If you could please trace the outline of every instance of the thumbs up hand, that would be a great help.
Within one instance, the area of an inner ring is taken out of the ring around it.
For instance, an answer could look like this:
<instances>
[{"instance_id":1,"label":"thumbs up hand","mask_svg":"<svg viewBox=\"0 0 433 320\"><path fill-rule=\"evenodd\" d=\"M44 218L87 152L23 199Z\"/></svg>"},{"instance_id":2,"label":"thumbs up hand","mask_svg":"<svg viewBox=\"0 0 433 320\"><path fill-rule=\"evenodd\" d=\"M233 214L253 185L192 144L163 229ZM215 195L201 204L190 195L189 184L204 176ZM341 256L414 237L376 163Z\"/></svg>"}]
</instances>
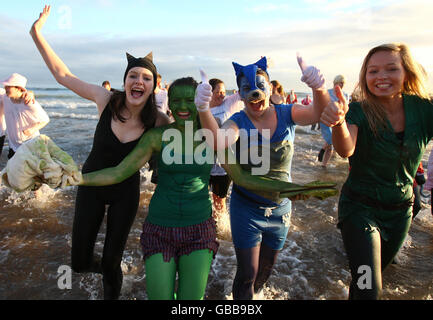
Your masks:
<instances>
[{"instance_id":1,"label":"thumbs up hand","mask_svg":"<svg viewBox=\"0 0 433 320\"><path fill-rule=\"evenodd\" d=\"M338 100L337 102L330 102L325 108L322 113L320 121L326 125L330 127L339 126L345 122L345 116L349 109L348 104L343 94L340 86L337 85L333 88Z\"/></svg>"},{"instance_id":2,"label":"thumbs up hand","mask_svg":"<svg viewBox=\"0 0 433 320\"><path fill-rule=\"evenodd\" d=\"M319 69L313 66L308 66L298 52L297 54L297 60L300 67L303 75L302 76L301 81L305 83L311 88L315 90L321 89L325 89L325 79Z\"/></svg>"},{"instance_id":3,"label":"thumbs up hand","mask_svg":"<svg viewBox=\"0 0 433 320\"><path fill-rule=\"evenodd\" d=\"M204 71L200 68L201 79L201 83L198 85L196 90L194 102L199 112L203 112L209 109L209 102L211 101L212 97L212 88L210 84L208 82L208 78Z\"/></svg>"}]
</instances>

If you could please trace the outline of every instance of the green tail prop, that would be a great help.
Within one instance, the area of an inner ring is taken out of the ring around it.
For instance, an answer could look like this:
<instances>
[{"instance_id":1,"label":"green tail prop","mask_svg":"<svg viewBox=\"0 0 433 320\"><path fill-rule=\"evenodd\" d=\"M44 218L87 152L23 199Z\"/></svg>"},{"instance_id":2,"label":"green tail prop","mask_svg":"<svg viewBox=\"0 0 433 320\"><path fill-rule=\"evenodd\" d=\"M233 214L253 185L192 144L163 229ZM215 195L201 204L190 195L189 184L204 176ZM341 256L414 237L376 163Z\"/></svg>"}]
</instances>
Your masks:
<instances>
[{"instance_id":1,"label":"green tail prop","mask_svg":"<svg viewBox=\"0 0 433 320\"><path fill-rule=\"evenodd\" d=\"M294 197L300 195L317 198L321 200L334 196L338 194L338 190L336 188L336 184L331 182L314 181L304 185L297 185L293 187L280 193L280 198L289 198Z\"/></svg>"}]
</instances>

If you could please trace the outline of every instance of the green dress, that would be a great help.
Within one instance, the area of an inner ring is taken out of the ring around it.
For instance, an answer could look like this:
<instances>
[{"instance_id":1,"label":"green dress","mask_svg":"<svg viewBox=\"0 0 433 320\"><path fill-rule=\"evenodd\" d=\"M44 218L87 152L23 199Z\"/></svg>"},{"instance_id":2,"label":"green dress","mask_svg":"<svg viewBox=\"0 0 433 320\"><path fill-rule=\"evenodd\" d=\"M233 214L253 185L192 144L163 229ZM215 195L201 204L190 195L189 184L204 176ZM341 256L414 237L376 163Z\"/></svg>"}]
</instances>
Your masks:
<instances>
[{"instance_id":1,"label":"green dress","mask_svg":"<svg viewBox=\"0 0 433 320\"><path fill-rule=\"evenodd\" d=\"M346 121L350 124L358 125L358 135L354 154L349 158L350 172L343 188L348 187L356 194L365 196L385 205L397 206L409 201L413 194L413 179L416 173L419 163L428 143L433 136L433 106L430 101L415 96L403 95L405 118L404 138L400 140L392 129L379 131L378 137L374 136L368 124L367 119L359 103L351 103L349 111L346 116ZM339 223L353 215L362 215L382 231L391 228L411 215L411 207L405 206L391 210L377 207L353 197L349 197L342 191L339 206ZM381 236L386 237L386 232L381 232Z\"/></svg>"},{"instance_id":2,"label":"green dress","mask_svg":"<svg viewBox=\"0 0 433 320\"><path fill-rule=\"evenodd\" d=\"M210 218L212 214L212 204L210 198L208 189L210 174L213 164L206 163L202 164L195 163L192 155L182 155L182 164L173 163L168 165L163 161L161 151L158 161L158 184L150 203L148 216L146 221L153 224L168 227L180 227L189 226L203 222ZM191 165L186 163L192 162Z\"/></svg>"},{"instance_id":3,"label":"green dress","mask_svg":"<svg viewBox=\"0 0 433 320\"><path fill-rule=\"evenodd\" d=\"M377 138L371 131L364 113L359 103L352 103L346 117L347 123L357 125L358 131L355 153L349 159L351 168L348 178L343 186L338 206L339 220L338 227L340 228L349 263L352 278L349 291L349 299L380 299L382 284L381 272L391 263L404 241L410 228L412 212L411 200L413 193L412 184L422 155L428 143L433 136L433 106L428 100L424 100L414 96L403 95L403 101L405 116L405 127L404 132L395 134L389 122L389 130L384 129L379 132ZM360 285L361 276L360 267L371 267L369 277L371 286L368 290Z\"/></svg>"}]
</instances>

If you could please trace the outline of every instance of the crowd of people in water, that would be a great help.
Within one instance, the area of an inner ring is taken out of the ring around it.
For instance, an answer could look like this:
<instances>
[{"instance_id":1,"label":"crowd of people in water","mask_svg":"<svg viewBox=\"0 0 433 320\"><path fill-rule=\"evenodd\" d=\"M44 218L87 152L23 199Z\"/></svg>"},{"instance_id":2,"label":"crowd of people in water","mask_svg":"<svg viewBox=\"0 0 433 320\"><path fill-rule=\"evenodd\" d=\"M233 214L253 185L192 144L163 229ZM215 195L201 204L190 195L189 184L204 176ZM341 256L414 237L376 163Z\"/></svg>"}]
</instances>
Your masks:
<instances>
[{"instance_id":1,"label":"crowd of people in water","mask_svg":"<svg viewBox=\"0 0 433 320\"><path fill-rule=\"evenodd\" d=\"M266 57L246 66L233 62L237 91L227 97L224 80L209 78L202 70L200 82L187 75L163 86L151 53L139 59L127 53L127 66L123 78L123 90L113 89L107 80L101 86L85 82L71 72L44 37L42 30L50 13L50 7L46 6L31 28L30 34L47 67L59 84L96 104L99 116L91 151L82 168L82 175L77 188L72 235L71 264L75 273L94 272L103 274L104 299L119 299L123 278L121 263L127 239L138 209L140 192L140 168L150 162L156 188L149 205L140 240L145 268L146 293L150 300L188 300L203 299L212 262L218 250L215 219L218 214L229 214L231 231L237 264L232 291L234 300L250 300L261 290L270 276L288 234L293 201L308 201L310 194L292 182L291 171L296 126L319 127L324 141L318 156L318 162L325 169L334 152L348 160L350 169L338 199L338 221L352 278L349 291L349 299L380 299L382 290L382 272L394 259L407 235L413 218L419 211L419 186L433 192L433 156L430 156L426 180L420 160L433 134L433 106L425 70L413 58L407 45L400 43L383 44L369 50L362 64L355 91L349 95L343 91L346 81L345 75L335 75L332 88L327 88L321 71L298 56L301 79L312 91L299 103L293 89L286 94L280 81L270 79ZM49 121L47 114L26 87L26 77L14 73L2 83L6 92L0 92L0 155L6 135L9 143L9 162L23 143L35 137ZM252 156L254 149L268 155L269 171L255 175L258 165ZM106 215L106 227L102 258L94 253L97 235ZM191 142L187 139L202 133L205 128L211 135ZM214 159L213 163L200 163L195 154ZM359 286L367 273L371 278L369 287ZM368 266L370 273L359 272ZM167 158L181 160L168 163ZM227 196L231 200L227 209Z\"/></svg>"}]
</instances>

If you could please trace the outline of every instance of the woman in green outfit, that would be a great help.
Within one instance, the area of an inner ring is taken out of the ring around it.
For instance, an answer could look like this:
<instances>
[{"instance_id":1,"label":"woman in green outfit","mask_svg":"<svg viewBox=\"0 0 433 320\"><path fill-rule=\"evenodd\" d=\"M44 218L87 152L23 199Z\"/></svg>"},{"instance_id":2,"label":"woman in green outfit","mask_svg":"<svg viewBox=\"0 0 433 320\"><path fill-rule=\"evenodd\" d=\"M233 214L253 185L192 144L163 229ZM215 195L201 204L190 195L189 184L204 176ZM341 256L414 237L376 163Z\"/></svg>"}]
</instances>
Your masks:
<instances>
[{"instance_id":1,"label":"woman in green outfit","mask_svg":"<svg viewBox=\"0 0 433 320\"><path fill-rule=\"evenodd\" d=\"M396 43L382 45L371 49L364 61L360 74L358 88L361 94L360 102L354 102L349 106L339 90L339 102L328 105L322 114L321 120L327 125L333 126L332 137L336 151L343 157L348 157L351 168L348 178L342 188L339 203L339 227L341 231L349 262L352 278L349 293L349 299L380 299L382 288L382 272L392 261L405 239L411 222L413 198L413 181L422 156L428 143L433 136L433 107L427 90L425 73L420 65L414 61L406 45Z\"/></svg>"},{"instance_id":2,"label":"woman in green outfit","mask_svg":"<svg viewBox=\"0 0 433 320\"><path fill-rule=\"evenodd\" d=\"M149 206L149 212L143 227L141 240L146 270L146 289L149 299L167 300L175 298L175 290L176 272L180 276L176 295L176 299L202 299L205 291L208 275L213 257L218 249L215 224L212 218L212 206L208 189L209 179L214 157L212 148L198 136L199 123L197 111L194 100L197 83L192 77L175 80L168 91L169 106L176 122L166 126L152 129L144 134L135 148L118 166L84 174L81 185L96 186L116 184L127 178L141 168L150 158L153 153L158 155L158 165L159 171L158 184ZM241 169L240 165L235 164L227 167L232 179L240 185L260 190L279 191L289 191L295 184L250 175ZM203 159L211 159L204 163ZM231 156L227 151L226 157ZM225 163L229 163L227 158Z\"/></svg>"}]
</instances>

